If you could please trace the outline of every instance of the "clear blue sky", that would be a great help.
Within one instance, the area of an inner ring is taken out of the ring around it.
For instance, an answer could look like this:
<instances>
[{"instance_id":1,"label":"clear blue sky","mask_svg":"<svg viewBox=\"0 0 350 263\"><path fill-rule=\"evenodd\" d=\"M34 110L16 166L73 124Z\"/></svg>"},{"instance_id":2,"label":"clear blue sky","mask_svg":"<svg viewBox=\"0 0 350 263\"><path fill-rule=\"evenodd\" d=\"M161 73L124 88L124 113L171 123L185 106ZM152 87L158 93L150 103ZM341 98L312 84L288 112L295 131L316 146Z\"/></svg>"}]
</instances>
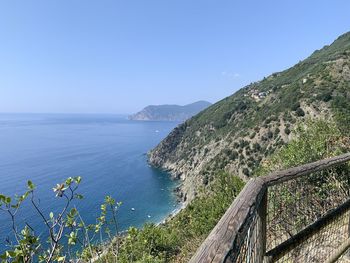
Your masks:
<instances>
[{"instance_id":1,"label":"clear blue sky","mask_svg":"<svg viewBox=\"0 0 350 263\"><path fill-rule=\"evenodd\" d=\"M324 45L330 43L341 34L350 31L350 0L277 0L273 1L227 0L24 0L1 0L0 5L0 112L116 113L131 113L149 104L162 104L167 103L184 104L200 100L217 101L231 94L238 89L273 72L282 70L296 63Z\"/></svg>"}]
</instances>

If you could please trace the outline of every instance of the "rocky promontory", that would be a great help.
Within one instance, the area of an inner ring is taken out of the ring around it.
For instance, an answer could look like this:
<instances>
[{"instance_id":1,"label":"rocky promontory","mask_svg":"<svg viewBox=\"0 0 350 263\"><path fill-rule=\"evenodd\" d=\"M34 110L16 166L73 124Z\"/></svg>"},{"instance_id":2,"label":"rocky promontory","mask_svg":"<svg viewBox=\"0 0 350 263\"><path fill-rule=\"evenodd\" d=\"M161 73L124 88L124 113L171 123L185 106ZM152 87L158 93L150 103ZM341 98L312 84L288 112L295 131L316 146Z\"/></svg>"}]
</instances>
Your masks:
<instances>
[{"instance_id":1,"label":"rocky promontory","mask_svg":"<svg viewBox=\"0 0 350 263\"><path fill-rule=\"evenodd\" d=\"M148 106L139 112L128 117L130 120L149 121L176 121L183 122L205 109L211 105L211 103L204 101L199 101L194 103L182 106L176 105L152 105Z\"/></svg>"}]
</instances>

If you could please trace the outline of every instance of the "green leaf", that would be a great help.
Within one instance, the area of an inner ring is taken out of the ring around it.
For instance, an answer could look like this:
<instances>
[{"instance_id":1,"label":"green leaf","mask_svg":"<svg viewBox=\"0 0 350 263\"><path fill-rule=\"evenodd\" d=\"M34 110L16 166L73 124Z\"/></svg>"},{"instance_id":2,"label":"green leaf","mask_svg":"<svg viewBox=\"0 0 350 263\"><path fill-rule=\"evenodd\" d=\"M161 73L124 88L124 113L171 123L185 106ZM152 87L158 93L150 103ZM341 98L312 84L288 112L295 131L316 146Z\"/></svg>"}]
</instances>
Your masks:
<instances>
[{"instance_id":1,"label":"green leaf","mask_svg":"<svg viewBox=\"0 0 350 263\"><path fill-rule=\"evenodd\" d=\"M66 183L65 181L66 185L70 186L73 180L72 176L71 178L70 176L67 180L66 178Z\"/></svg>"},{"instance_id":2,"label":"green leaf","mask_svg":"<svg viewBox=\"0 0 350 263\"><path fill-rule=\"evenodd\" d=\"M6 196L1 194L0 195L0 202L5 202L6 198Z\"/></svg>"},{"instance_id":3,"label":"green leaf","mask_svg":"<svg viewBox=\"0 0 350 263\"><path fill-rule=\"evenodd\" d=\"M35 185L31 182L33 181L28 180L27 185L29 190L34 190L35 189Z\"/></svg>"},{"instance_id":4,"label":"green leaf","mask_svg":"<svg viewBox=\"0 0 350 263\"><path fill-rule=\"evenodd\" d=\"M21 196L20 199L22 201L23 201L28 197L29 193L30 192L27 192Z\"/></svg>"},{"instance_id":5,"label":"green leaf","mask_svg":"<svg viewBox=\"0 0 350 263\"><path fill-rule=\"evenodd\" d=\"M72 208L70 211L70 216L74 217L77 213L77 209L76 208Z\"/></svg>"},{"instance_id":6,"label":"green leaf","mask_svg":"<svg viewBox=\"0 0 350 263\"><path fill-rule=\"evenodd\" d=\"M12 208L17 209L19 207L19 203L18 203L14 205L11 205Z\"/></svg>"},{"instance_id":7,"label":"green leaf","mask_svg":"<svg viewBox=\"0 0 350 263\"><path fill-rule=\"evenodd\" d=\"M66 260L64 259L67 257L63 256L60 256L62 257L58 257L57 260L58 262L62 262Z\"/></svg>"},{"instance_id":8,"label":"green leaf","mask_svg":"<svg viewBox=\"0 0 350 263\"><path fill-rule=\"evenodd\" d=\"M75 177L74 176L74 181L78 184L80 184L81 180L81 177L79 176Z\"/></svg>"},{"instance_id":9,"label":"green leaf","mask_svg":"<svg viewBox=\"0 0 350 263\"><path fill-rule=\"evenodd\" d=\"M14 251L6 251L5 253L8 258L14 258L16 255Z\"/></svg>"},{"instance_id":10,"label":"green leaf","mask_svg":"<svg viewBox=\"0 0 350 263\"><path fill-rule=\"evenodd\" d=\"M50 212L49 217L50 215L50 219L53 219L54 215L53 212Z\"/></svg>"},{"instance_id":11,"label":"green leaf","mask_svg":"<svg viewBox=\"0 0 350 263\"><path fill-rule=\"evenodd\" d=\"M75 197L77 199L83 199L84 198L83 195L80 194L76 194Z\"/></svg>"},{"instance_id":12,"label":"green leaf","mask_svg":"<svg viewBox=\"0 0 350 263\"><path fill-rule=\"evenodd\" d=\"M110 196L106 196L105 198L105 202L110 205L114 205L115 203L115 199L114 199Z\"/></svg>"},{"instance_id":13,"label":"green leaf","mask_svg":"<svg viewBox=\"0 0 350 263\"><path fill-rule=\"evenodd\" d=\"M68 237L69 237L68 240L68 244L71 245L75 245L77 240L77 236L76 232L71 232Z\"/></svg>"}]
</instances>

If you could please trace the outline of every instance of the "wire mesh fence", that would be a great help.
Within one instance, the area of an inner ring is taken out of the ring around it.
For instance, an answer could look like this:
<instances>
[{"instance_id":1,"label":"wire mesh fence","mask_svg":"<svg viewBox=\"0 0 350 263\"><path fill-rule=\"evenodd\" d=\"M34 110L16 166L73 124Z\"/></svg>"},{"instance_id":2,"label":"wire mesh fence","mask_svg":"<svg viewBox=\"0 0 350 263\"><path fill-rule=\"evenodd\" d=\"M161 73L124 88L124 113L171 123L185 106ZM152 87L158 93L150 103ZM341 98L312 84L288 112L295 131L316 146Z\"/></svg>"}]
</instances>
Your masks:
<instances>
[{"instance_id":1,"label":"wire mesh fence","mask_svg":"<svg viewBox=\"0 0 350 263\"><path fill-rule=\"evenodd\" d=\"M340 166L315 173L276 185L272 186L268 188L267 230L267 250L270 250L292 237L333 209L334 209L348 200L349 196L350 179L347 165Z\"/></svg>"},{"instance_id":2,"label":"wire mesh fence","mask_svg":"<svg viewBox=\"0 0 350 263\"><path fill-rule=\"evenodd\" d=\"M333 251L345 242L349 237L350 209L350 173L348 163L334 167L300 177L267 187L267 198L265 220L258 216L259 206L264 205L263 202L257 203L256 209L252 211L252 219L246 222L246 227L242 229L227 262L251 263L263 261L265 251L276 250L285 243L290 243L284 247L288 249L277 253L281 253L272 262L300 263L309 262L325 262ZM314 226L303 239L293 240L293 238L314 225ZM350 262L350 257L342 256L339 262ZM340 210L338 208L348 201L349 205ZM319 222L322 218L327 215L327 219ZM265 245L262 242L261 238L265 238Z\"/></svg>"},{"instance_id":3,"label":"wire mesh fence","mask_svg":"<svg viewBox=\"0 0 350 263\"><path fill-rule=\"evenodd\" d=\"M277 262L294 263L317 262L325 262L329 257L332 253L335 250L344 242L348 239L348 230L350 213L349 210L343 214L339 216L336 220L330 222L319 230L309 238L308 238L299 244L292 250L276 261Z\"/></svg>"},{"instance_id":4,"label":"wire mesh fence","mask_svg":"<svg viewBox=\"0 0 350 263\"><path fill-rule=\"evenodd\" d=\"M350 152L339 156L276 172L264 177L258 177L250 180L192 259L190 263L205 262L235 262L239 263L288 262L336 262L350 262L347 250L350 246Z\"/></svg>"}]
</instances>

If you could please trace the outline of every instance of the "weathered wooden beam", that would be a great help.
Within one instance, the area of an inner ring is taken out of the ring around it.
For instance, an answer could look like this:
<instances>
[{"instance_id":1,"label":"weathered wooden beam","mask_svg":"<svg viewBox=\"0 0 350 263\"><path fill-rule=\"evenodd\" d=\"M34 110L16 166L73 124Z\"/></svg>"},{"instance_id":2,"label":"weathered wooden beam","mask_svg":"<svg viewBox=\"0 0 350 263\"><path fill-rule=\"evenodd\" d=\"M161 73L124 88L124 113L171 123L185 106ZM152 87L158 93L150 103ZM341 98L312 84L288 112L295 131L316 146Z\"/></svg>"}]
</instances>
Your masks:
<instances>
[{"instance_id":1,"label":"weathered wooden beam","mask_svg":"<svg viewBox=\"0 0 350 263\"><path fill-rule=\"evenodd\" d=\"M221 219L198 250L194 257L190 261L190 263L195 263L199 262L204 263L218 263L223 261L229 253L232 248L233 243L239 232L248 218L253 215L253 209L254 211L261 200L258 200L259 193L263 193L263 180L256 178L250 180L245 187L237 197Z\"/></svg>"},{"instance_id":2,"label":"weathered wooden beam","mask_svg":"<svg viewBox=\"0 0 350 263\"><path fill-rule=\"evenodd\" d=\"M345 154L341 155L335 157L322 160L292 168L281 171L278 171L266 176L262 177L267 186L271 186L300 177L316 172L327 169L346 162L350 160L350 152Z\"/></svg>"}]
</instances>

